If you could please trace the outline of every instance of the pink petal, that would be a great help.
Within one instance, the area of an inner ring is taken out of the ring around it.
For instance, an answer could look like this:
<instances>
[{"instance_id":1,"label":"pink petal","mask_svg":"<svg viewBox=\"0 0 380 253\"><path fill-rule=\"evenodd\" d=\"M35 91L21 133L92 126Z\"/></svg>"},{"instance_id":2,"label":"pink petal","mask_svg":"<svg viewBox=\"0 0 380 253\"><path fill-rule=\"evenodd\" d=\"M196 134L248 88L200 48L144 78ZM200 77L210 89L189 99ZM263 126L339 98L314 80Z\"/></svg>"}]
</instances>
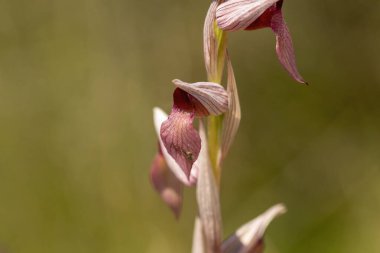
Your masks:
<instances>
[{"instance_id":1,"label":"pink petal","mask_svg":"<svg viewBox=\"0 0 380 253\"><path fill-rule=\"evenodd\" d=\"M217 7L216 16L216 20L219 27L223 30L228 31L232 31L243 30L247 28L251 24L257 20L265 11L279 0L230 0L221 4Z\"/></svg>"},{"instance_id":2,"label":"pink petal","mask_svg":"<svg viewBox=\"0 0 380 253\"><path fill-rule=\"evenodd\" d=\"M157 136L159 140L163 156L169 168L178 179L184 184L188 186L194 185L196 181L196 175L196 171L195 171L190 174L194 175L190 177L190 180L184 172L179 165L174 159L167 151L164 145L160 135L160 131L162 123L168 119L168 115L162 110L161 109L157 107L153 109L154 120L154 124Z\"/></svg>"},{"instance_id":3,"label":"pink petal","mask_svg":"<svg viewBox=\"0 0 380 253\"><path fill-rule=\"evenodd\" d=\"M222 138L221 159L225 158L233 142L240 124L241 115L241 111L240 104L236 82L232 65L230 58L227 52L227 90L229 97L229 108L224 117L223 122Z\"/></svg>"},{"instance_id":4,"label":"pink petal","mask_svg":"<svg viewBox=\"0 0 380 253\"><path fill-rule=\"evenodd\" d=\"M220 115L228 110L228 94L224 87L217 83L209 82L205 82L187 83L177 79L171 81L179 88L189 94L190 100L194 107L196 112L197 116L206 114L202 111L206 110L208 113L205 115Z\"/></svg>"},{"instance_id":5,"label":"pink petal","mask_svg":"<svg viewBox=\"0 0 380 253\"><path fill-rule=\"evenodd\" d=\"M168 152L180 166L188 178L190 177L191 169L194 163L197 159L201 148L201 141L198 133L194 128L192 124L195 116L194 108L190 101L187 93L177 88L174 93L174 105L171 113L168 118L161 126L160 135L165 147Z\"/></svg>"},{"instance_id":6,"label":"pink petal","mask_svg":"<svg viewBox=\"0 0 380 253\"><path fill-rule=\"evenodd\" d=\"M203 35L204 57L205 65L209 80L213 80L217 75L217 64L218 48L214 30L215 14L216 9L219 1L213 0L209 8L205 19L204 26Z\"/></svg>"},{"instance_id":7,"label":"pink petal","mask_svg":"<svg viewBox=\"0 0 380 253\"><path fill-rule=\"evenodd\" d=\"M222 232L222 227L219 195L219 191L209 158L206 135L203 125L200 123L200 134L202 141L202 147L197 164L199 167L197 188L196 192L200 218L203 228L205 244L208 249L207 252L220 252Z\"/></svg>"},{"instance_id":8,"label":"pink petal","mask_svg":"<svg viewBox=\"0 0 380 253\"><path fill-rule=\"evenodd\" d=\"M205 253L207 252L205 246L203 230L201 221L199 217L196 217L195 220L194 228L193 232L193 236L192 253Z\"/></svg>"},{"instance_id":9,"label":"pink petal","mask_svg":"<svg viewBox=\"0 0 380 253\"><path fill-rule=\"evenodd\" d=\"M276 35L276 51L280 62L288 72L294 79L300 83L307 84L307 83L302 77L299 73L296 65L295 56L293 45L290 33L288 28L284 20L281 12L278 12L272 17L271 26L272 29Z\"/></svg>"},{"instance_id":10,"label":"pink petal","mask_svg":"<svg viewBox=\"0 0 380 253\"><path fill-rule=\"evenodd\" d=\"M153 185L156 190L160 195L163 201L170 207L174 214L178 220L182 207L182 203L183 185L171 171L167 169L167 166L164 157L160 151L155 157L151 167L150 177Z\"/></svg>"}]
</instances>

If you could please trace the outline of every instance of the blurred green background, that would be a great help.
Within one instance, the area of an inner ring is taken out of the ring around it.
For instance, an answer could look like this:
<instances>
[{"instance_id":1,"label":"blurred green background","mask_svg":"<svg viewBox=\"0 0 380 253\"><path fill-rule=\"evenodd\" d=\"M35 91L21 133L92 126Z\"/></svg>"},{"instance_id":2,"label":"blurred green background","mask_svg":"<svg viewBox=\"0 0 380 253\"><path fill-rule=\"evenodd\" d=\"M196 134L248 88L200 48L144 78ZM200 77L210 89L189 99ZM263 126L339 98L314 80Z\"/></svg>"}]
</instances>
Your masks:
<instances>
[{"instance_id":1,"label":"blurred green background","mask_svg":"<svg viewBox=\"0 0 380 253\"><path fill-rule=\"evenodd\" d=\"M167 111L171 108L172 79L177 78L187 81L205 81L202 46L202 28L209 1L137 0L0 0L0 253L67 252L111 252L190 252L193 218L196 212L194 189L186 189L183 217L177 222L153 190L148 179L149 166L156 151L156 138L152 122L152 107L159 106ZM266 240L268 253L335 253L380 252L380 28L380 1L310 1L294 0L284 2L284 13L292 34L300 72L311 85L306 87L295 83L280 66L275 55L273 33L269 30L229 34L229 47L239 88L243 116L239 133L224 167L221 196L225 235L232 233L239 225L254 217L273 204L284 201L290 211L270 226Z\"/></svg>"}]
</instances>

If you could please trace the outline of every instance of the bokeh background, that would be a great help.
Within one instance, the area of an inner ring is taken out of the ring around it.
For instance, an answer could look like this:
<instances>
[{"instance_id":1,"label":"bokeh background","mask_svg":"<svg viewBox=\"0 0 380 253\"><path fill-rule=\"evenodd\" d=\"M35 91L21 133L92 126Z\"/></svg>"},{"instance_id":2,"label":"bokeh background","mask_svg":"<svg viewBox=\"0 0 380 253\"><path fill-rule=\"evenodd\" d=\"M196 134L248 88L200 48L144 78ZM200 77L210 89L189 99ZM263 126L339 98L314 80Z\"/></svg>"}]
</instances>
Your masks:
<instances>
[{"instance_id":1,"label":"bokeh background","mask_svg":"<svg viewBox=\"0 0 380 253\"><path fill-rule=\"evenodd\" d=\"M188 81L205 81L202 47L202 28L209 1L136 0L0 0L0 253L66 252L90 253L148 252L190 252L193 221L196 210L194 189L186 189L183 217L177 222L153 190L148 179L149 166L156 151L156 138L152 123L152 107L159 106L168 111L171 107L172 79L179 78ZM229 34L229 47L239 88L243 116L239 133L224 167L221 196L225 235L232 233L238 226L254 217L273 204L283 201L290 211L270 226L266 239L268 253L295 253L314 252L337 253L380 252L380 28L380 1L310 1L294 0L284 2L284 13L292 34L300 72L311 84L306 87L295 83L280 66L275 55L273 33L269 30Z\"/></svg>"}]
</instances>

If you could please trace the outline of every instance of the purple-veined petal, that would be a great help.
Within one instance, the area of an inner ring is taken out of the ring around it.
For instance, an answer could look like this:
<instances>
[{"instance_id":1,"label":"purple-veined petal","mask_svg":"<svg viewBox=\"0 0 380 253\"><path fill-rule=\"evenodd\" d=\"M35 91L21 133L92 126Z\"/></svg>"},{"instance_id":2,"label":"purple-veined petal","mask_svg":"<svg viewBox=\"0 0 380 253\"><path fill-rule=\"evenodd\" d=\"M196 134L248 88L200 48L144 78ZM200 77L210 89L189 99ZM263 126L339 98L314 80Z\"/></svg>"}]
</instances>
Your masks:
<instances>
[{"instance_id":1,"label":"purple-veined petal","mask_svg":"<svg viewBox=\"0 0 380 253\"><path fill-rule=\"evenodd\" d=\"M183 183L188 186L194 185L195 181L195 179L191 182L187 176L176 161L174 159L168 152L165 147L161 138L160 131L162 123L168 119L168 115L162 110L159 108L155 107L153 110L154 120L154 124L157 136L159 140L162 153L168 166L176 177Z\"/></svg>"},{"instance_id":2,"label":"purple-veined petal","mask_svg":"<svg viewBox=\"0 0 380 253\"><path fill-rule=\"evenodd\" d=\"M200 135L203 143L199 158L199 164L198 179L196 193L199 210L199 214L203 228L205 239L205 244L208 252L212 252L219 253L221 249L221 245L222 229L220 208L219 193L218 189L209 158L206 135L202 122L200 125Z\"/></svg>"},{"instance_id":3,"label":"purple-veined petal","mask_svg":"<svg viewBox=\"0 0 380 253\"><path fill-rule=\"evenodd\" d=\"M191 169L195 161L198 157L201 146L201 141L197 132L193 126L194 113L184 112L177 109L173 109L168 119L161 126L161 138L168 152L180 166L184 171L187 177L190 177Z\"/></svg>"},{"instance_id":4,"label":"purple-veined petal","mask_svg":"<svg viewBox=\"0 0 380 253\"><path fill-rule=\"evenodd\" d=\"M187 83L177 79L173 80L173 82L176 86L182 90L187 92L199 101L208 112L212 115L220 115L228 110L228 95L226 90L219 84L211 82L205 82Z\"/></svg>"},{"instance_id":5,"label":"purple-veined petal","mask_svg":"<svg viewBox=\"0 0 380 253\"><path fill-rule=\"evenodd\" d=\"M276 36L276 51L280 62L293 78L300 83L307 84L307 83L302 77L299 73L296 64L295 55L291 36L288 28L284 20L281 11L272 16L271 27L274 32Z\"/></svg>"},{"instance_id":6,"label":"purple-veined petal","mask_svg":"<svg viewBox=\"0 0 380 253\"><path fill-rule=\"evenodd\" d=\"M231 61L228 52L227 55L227 90L229 97L229 110L225 113L222 133L222 149L221 147L222 155L222 160L225 157L234 139L240 124L241 115L241 111L240 104L237 87L233 69Z\"/></svg>"},{"instance_id":7,"label":"purple-veined petal","mask_svg":"<svg viewBox=\"0 0 380 253\"><path fill-rule=\"evenodd\" d=\"M265 212L256 218L240 227L235 233L224 241L222 247L222 253L261 253L263 246L263 237L266 229L272 220L276 217L286 212L285 206L281 204L277 204L269 209Z\"/></svg>"},{"instance_id":8,"label":"purple-veined petal","mask_svg":"<svg viewBox=\"0 0 380 253\"><path fill-rule=\"evenodd\" d=\"M216 20L219 27L223 30L228 31L232 31L243 30L246 28L261 16L265 11L279 0L230 0L221 4L217 7L216 14Z\"/></svg>"},{"instance_id":9,"label":"purple-veined petal","mask_svg":"<svg viewBox=\"0 0 380 253\"><path fill-rule=\"evenodd\" d=\"M204 242L204 238L201 221L199 217L196 217L195 220L194 227L193 236L192 253L206 253L206 250Z\"/></svg>"},{"instance_id":10,"label":"purple-veined petal","mask_svg":"<svg viewBox=\"0 0 380 253\"><path fill-rule=\"evenodd\" d=\"M153 186L160 195L162 200L170 207L174 214L178 220L182 207L183 185L172 172L168 169L164 158L162 154L161 149L156 155L152 163L150 175Z\"/></svg>"}]
</instances>

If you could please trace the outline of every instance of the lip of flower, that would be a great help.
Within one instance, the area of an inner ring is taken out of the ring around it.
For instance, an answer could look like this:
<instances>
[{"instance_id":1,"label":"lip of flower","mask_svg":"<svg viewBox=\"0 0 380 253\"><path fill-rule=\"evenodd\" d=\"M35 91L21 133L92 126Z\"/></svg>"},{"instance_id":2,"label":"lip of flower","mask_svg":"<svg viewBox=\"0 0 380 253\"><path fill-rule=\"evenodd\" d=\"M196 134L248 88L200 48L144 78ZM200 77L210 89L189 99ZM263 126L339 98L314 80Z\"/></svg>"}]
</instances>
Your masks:
<instances>
[{"instance_id":1,"label":"lip of flower","mask_svg":"<svg viewBox=\"0 0 380 253\"><path fill-rule=\"evenodd\" d=\"M296 64L293 44L289 30L284 20L281 9L282 9L283 0L230 0L218 5L216 12L216 20L219 28L225 31L252 30L269 27L272 29L276 36L276 51L279 61L293 78L300 83L307 84L298 71Z\"/></svg>"}]
</instances>

